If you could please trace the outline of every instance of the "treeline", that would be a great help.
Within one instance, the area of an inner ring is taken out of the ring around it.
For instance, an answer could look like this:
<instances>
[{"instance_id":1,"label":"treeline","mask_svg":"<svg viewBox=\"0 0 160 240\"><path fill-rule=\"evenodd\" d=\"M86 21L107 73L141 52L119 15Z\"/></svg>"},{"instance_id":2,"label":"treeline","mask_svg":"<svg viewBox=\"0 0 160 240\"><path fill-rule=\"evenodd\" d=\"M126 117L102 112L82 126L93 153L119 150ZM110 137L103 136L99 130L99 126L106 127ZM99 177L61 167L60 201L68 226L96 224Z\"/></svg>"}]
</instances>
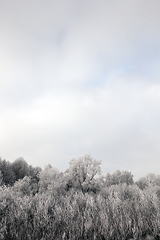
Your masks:
<instances>
[{"instance_id":1,"label":"treeline","mask_svg":"<svg viewBox=\"0 0 160 240\"><path fill-rule=\"evenodd\" d=\"M68 239L72 240L85 239L115 240L144 239L160 239L160 175L150 174L134 182L133 174L128 171L117 171L112 174L107 173L105 177L101 173L101 162L93 159L88 155L83 156L78 159L74 159L69 162L69 168L64 172L60 172L49 165L44 168L30 166L23 158L16 159L13 163L0 159L0 239L10 239L15 240L19 239L30 240L38 239L45 240Z\"/></svg>"}]
</instances>

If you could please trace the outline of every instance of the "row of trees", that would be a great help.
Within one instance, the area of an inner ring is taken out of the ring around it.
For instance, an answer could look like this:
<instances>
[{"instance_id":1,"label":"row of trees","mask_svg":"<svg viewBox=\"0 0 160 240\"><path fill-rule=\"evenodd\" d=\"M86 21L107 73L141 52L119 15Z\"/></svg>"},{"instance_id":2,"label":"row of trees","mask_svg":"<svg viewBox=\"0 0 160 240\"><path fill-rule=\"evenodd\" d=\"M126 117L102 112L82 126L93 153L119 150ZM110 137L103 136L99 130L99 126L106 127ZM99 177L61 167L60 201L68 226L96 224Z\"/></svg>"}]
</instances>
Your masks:
<instances>
[{"instance_id":1,"label":"row of trees","mask_svg":"<svg viewBox=\"0 0 160 240\"><path fill-rule=\"evenodd\" d=\"M93 159L88 155L70 161L68 169L63 173L49 165L44 169L29 166L25 160L21 158L12 163L0 160L1 183L0 192L0 239L22 239L26 240L35 239L96 239L118 240L137 239L149 239L149 236L155 239L160 239L160 176L153 174L148 175L135 182L131 173L127 171L116 171L115 173L102 176L100 166L101 162Z\"/></svg>"},{"instance_id":2,"label":"row of trees","mask_svg":"<svg viewBox=\"0 0 160 240\"><path fill-rule=\"evenodd\" d=\"M29 176L32 178L38 178L38 176L40 172L42 169L39 167L34 168L33 166L27 164L27 163L23 158L19 158L17 159L12 163L8 162L10 161L2 160L0 157L0 184L3 185L9 186L13 186L15 182L19 180L24 178L25 176Z\"/></svg>"}]
</instances>

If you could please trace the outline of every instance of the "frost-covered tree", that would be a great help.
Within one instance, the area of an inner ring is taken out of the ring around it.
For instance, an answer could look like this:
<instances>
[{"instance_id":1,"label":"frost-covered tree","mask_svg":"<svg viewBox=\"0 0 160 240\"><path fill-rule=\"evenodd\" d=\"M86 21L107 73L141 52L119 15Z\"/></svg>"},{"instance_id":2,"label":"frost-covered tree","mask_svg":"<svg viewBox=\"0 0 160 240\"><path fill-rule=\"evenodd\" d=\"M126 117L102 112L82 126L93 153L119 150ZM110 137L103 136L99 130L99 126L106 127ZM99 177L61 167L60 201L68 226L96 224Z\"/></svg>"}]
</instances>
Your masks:
<instances>
[{"instance_id":1,"label":"frost-covered tree","mask_svg":"<svg viewBox=\"0 0 160 240\"><path fill-rule=\"evenodd\" d=\"M60 175L59 171L51 166L49 163L45 168L45 169L40 172L39 177L40 180L39 181L40 192L44 192L45 191L49 188L51 189L51 187L55 187L55 186L59 179Z\"/></svg>"},{"instance_id":2,"label":"frost-covered tree","mask_svg":"<svg viewBox=\"0 0 160 240\"><path fill-rule=\"evenodd\" d=\"M132 185L134 182L132 173L128 171L122 171L122 172L119 170L115 171L113 174L107 173L106 178L106 185L108 186L120 184L126 183L128 185Z\"/></svg>"},{"instance_id":3,"label":"frost-covered tree","mask_svg":"<svg viewBox=\"0 0 160 240\"><path fill-rule=\"evenodd\" d=\"M157 175L153 173L148 174L146 177L141 177L136 183L140 189L141 187L142 191L144 189L151 186L151 187L154 186L160 187L160 175Z\"/></svg>"},{"instance_id":4,"label":"frost-covered tree","mask_svg":"<svg viewBox=\"0 0 160 240\"><path fill-rule=\"evenodd\" d=\"M81 190L83 194L89 190L95 183L95 177L101 173L101 167L100 169L101 162L94 159L88 154L87 154L82 157L80 157L77 159L73 159L69 162L70 166L68 171L67 174L69 182L75 187L77 187Z\"/></svg>"},{"instance_id":5,"label":"frost-covered tree","mask_svg":"<svg viewBox=\"0 0 160 240\"><path fill-rule=\"evenodd\" d=\"M2 184L3 180L3 176L1 170L0 171L0 187Z\"/></svg>"}]
</instances>

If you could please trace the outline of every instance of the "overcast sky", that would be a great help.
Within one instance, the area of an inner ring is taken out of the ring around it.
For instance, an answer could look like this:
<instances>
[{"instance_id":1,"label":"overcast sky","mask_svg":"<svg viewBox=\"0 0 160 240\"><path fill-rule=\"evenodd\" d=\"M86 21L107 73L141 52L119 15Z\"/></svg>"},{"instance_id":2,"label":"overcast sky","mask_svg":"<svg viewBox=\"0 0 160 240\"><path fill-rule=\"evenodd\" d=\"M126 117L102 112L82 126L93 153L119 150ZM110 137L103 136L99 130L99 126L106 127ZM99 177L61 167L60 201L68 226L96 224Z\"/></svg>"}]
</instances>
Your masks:
<instances>
[{"instance_id":1,"label":"overcast sky","mask_svg":"<svg viewBox=\"0 0 160 240\"><path fill-rule=\"evenodd\" d=\"M160 0L154 0L35 0L0 0L0 154L1 158L12 162L19 157L23 157L30 165L43 167L50 163L54 167L64 172L69 166L68 162L72 159L90 153L93 158L102 161L102 170L104 174L112 173L118 169L131 171L136 179L152 172L160 175Z\"/></svg>"}]
</instances>

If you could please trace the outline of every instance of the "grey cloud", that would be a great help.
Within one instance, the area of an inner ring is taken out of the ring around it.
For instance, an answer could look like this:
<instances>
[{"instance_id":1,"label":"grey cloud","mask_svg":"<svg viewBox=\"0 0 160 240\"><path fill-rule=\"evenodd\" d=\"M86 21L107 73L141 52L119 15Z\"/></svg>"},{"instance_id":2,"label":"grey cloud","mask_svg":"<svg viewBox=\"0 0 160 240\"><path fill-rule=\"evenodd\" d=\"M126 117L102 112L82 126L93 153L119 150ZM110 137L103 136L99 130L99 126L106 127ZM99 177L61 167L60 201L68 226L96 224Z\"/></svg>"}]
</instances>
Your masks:
<instances>
[{"instance_id":1,"label":"grey cloud","mask_svg":"<svg viewBox=\"0 0 160 240\"><path fill-rule=\"evenodd\" d=\"M23 112L12 119L12 124L7 125L8 131L8 135L3 140L4 148L10 138L7 147L11 149L15 156L23 153L25 157L35 164L37 160L44 165L47 161L51 163L61 170L65 170L68 166L69 159L88 152L98 159L102 159L103 172L113 171L118 168L123 169L131 169L135 176L140 176L139 170L134 166L139 164L143 166L147 164L152 157L157 165L150 167L155 172L157 171L159 150L157 146L159 141L159 114L160 110L157 103L159 99L159 86L145 85L135 82L131 85L125 81L113 83L98 91L94 91L86 94L81 94L77 97L73 95L65 96L64 101L61 95L56 97L57 103L57 110L55 107L54 99L50 98L43 103L37 104L33 107L32 112L29 108L29 117L27 112ZM143 168L143 172L147 173L148 169ZM13 127L18 130L15 135ZM15 138L18 140L13 144ZM62 102L60 106L60 98ZM63 104L67 101L66 105ZM57 121L55 118L57 115Z\"/></svg>"},{"instance_id":2,"label":"grey cloud","mask_svg":"<svg viewBox=\"0 0 160 240\"><path fill-rule=\"evenodd\" d=\"M159 69L160 53L159 49L160 37L159 33L160 25L159 11L160 2L156 0L134 1L66 1L26 1L15 1L3 1L3 5L0 9L1 49L0 63L2 67L0 75L0 111L1 115L0 126L3 141L0 142L2 151L1 156L9 160L13 160L21 155L31 164L44 166L47 162L53 164L57 168L65 170L70 159L89 152L94 158L101 159L104 172L117 170L117 168L133 170L136 176L141 176L151 170L156 172L158 168L159 123L160 110L159 105L160 88L159 83ZM151 158L154 164L149 163ZM139 164L139 168L135 167Z\"/></svg>"}]
</instances>

